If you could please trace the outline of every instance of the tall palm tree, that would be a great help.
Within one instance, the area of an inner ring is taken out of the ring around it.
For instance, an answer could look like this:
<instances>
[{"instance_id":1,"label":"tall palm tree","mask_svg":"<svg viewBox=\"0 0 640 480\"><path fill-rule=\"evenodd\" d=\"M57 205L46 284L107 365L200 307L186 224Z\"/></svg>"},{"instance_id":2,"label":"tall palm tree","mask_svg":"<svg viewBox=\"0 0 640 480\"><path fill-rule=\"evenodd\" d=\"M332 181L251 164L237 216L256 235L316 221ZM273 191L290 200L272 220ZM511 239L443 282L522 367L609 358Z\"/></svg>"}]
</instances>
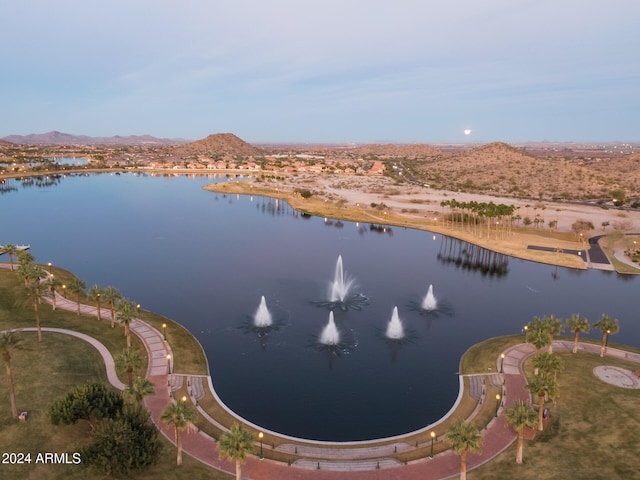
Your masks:
<instances>
[{"instance_id":1,"label":"tall palm tree","mask_svg":"<svg viewBox=\"0 0 640 480\"><path fill-rule=\"evenodd\" d=\"M18 267L18 273L22 278L26 287L30 282L38 282L44 277L49 275L40 267L32 263L21 263Z\"/></svg>"},{"instance_id":2,"label":"tall palm tree","mask_svg":"<svg viewBox=\"0 0 640 480\"><path fill-rule=\"evenodd\" d=\"M544 374L553 376L554 380L557 380L557 374L562 370L563 366L563 362L561 358L555 353L545 352L541 352L533 358L532 362L534 366L537 369L543 372Z\"/></svg>"},{"instance_id":3,"label":"tall palm tree","mask_svg":"<svg viewBox=\"0 0 640 480\"><path fill-rule=\"evenodd\" d=\"M22 337L19 331L7 330L0 335L0 351L2 355L3 362L5 365L12 414L13 418L17 418L18 416L15 398L15 394L12 375L11 364L12 354L14 351L22 348Z\"/></svg>"},{"instance_id":4,"label":"tall palm tree","mask_svg":"<svg viewBox=\"0 0 640 480\"><path fill-rule=\"evenodd\" d=\"M241 480L241 464L245 462L247 455L253 452L255 448L254 444L255 438L250 432L240 425L236 423L231 427L229 431L222 434L219 439L218 444L220 458L227 458L235 462L236 470L236 480Z\"/></svg>"},{"instance_id":5,"label":"tall palm tree","mask_svg":"<svg viewBox=\"0 0 640 480\"><path fill-rule=\"evenodd\" d=\"M549 336L549 353L553 353L553 343L554 335L558 335L563 332L565 328L566 328L561 319L557 318L553 315L542 318Z\"/></svg>"},{"instance_id":6,"label":"tall palm tree","mask_svg":"<svg viewBox=\"0 0 640 480\"><path fill-rule=\"evenodd\" d=\"M602 339L600 356L602 357L606 354L608 339L608 335L618 333L620 329L617 319L613 319L605 314L603 314L601 319L596 322L593 327L602 331Z\"/></svg>"},{"instance_id":7,"label":"tall palm tree","mask_svg":"<svg viewBox=\"0 0 640 480\"><path fill-rule=\"evenodd\" d=\"M145 359L143 355L136 349L127 348L119 355L114 358L116 368L119 372L123 372L127 374L128 386L133 388L133 373L135 369L142 367Z\"/></svg>"},{"instance_id":8,"label":"tall palm tree","mask_svg":"<svg viewBox=\"0 0 640 480\"><path fill-rule=\"evenodd\" d=\"M60 281L56 279L53 274L49 274L49 275L45 283L48 288L49 288L52 301L52 306L53 310L56 310L56 289L62 285Z\"/></svg>"},{"instance_id":9,"label":"tall palm tree","mask_svg":"<svg viewBox=\"0 0 640 480\"><path fill-rule=\"evenodd\" d=\"M550 335L547 331L547 326L543 319L537 318L539 317L534 317L534 320L528 323L526 330L526 341L533 344L536 348L536 352L539 352L541 348L549 344Z\"/></svg>"},{"instance_id":10,"label":"tall palm tree","mask_svg":"<svg viewBox=\"0 0 640 480\"><path fill-rule=\"evenodd\" d=\"M97 319L101 321L101 308L100 303L103 292L101 288L95 284L87 291L87 296L92 300L96 301L97 313Z\"/></svg>"},{"instance_id":11,"label":"tall palm tree","mask_svg":"<svg viewBox=\"0 0 640 480\"><path fill-rule=\"evenodd\" d=\"M466 480L466 457L468 452L481 453L482 449L482 437L480 431L473 425L461 419L455 419L445 435L445 439L452 447L457 455L458 453L461 459L460 480Z\"/></svg>"},{"instance_id":12,"label":"tall palm tree","mask_svg":"<svg viewBox=\"0 0 640 480\"><path fill-rule=\"evenodd\" d=\"M556 398L558 393L558 383L550 375L544 374L537 375L532 378L527 387L532 394L538 396L538 428L541 432L544 427L543 422L543 418L545 398L549 396L552 400Z\"/></svg>"},{"instance_id":13,"label":"tall palm tree","mask_svg":"<svg viewBox=\"0 0 640 480\"><path fill-rule=\"evenodd\" d=\"M181 432L191 425L192 425L196 418L196 412L192 405L186 403L186 398L184 398L180 401L171 403L164 411L160 417L161 420L174 428L174 438L177 448L177 465L182 465L182 445Z\"/></svg>"},{"instance_id":14,"label":"tall palm tree","mask_svg":"<svg viewBox=\"0 0 640 480\"><path fill-rule=\"evenodd\" d=\"M127 343L127 348L131 348L130 323L136 318L137 314L137 309L136 304L131 301L127 299L125 299L117 303L116 310L116 316L119 322L124 326Z\"/></svg>"},{"instance_id":15,"label":"tall palm tree","mask_svg":"<svg viewBox=\"0 0 640 480\"><path fill-rule=\"evenodd\" d=\"M13 256L16 255L19 250L14 244L6 244L1 248L1 253L5 253L9 255L10 270L12 271L14 270L13 263Z\"/></svg>"},{"instance_id":16,"label":"tall palm tree","mask_svg":"<svg viewBox=\"0 0 640 480\"><path fill-rule=\"evenodd\" d=\"M109 286L102 290L102 297L103 301L107 302L110 308L111 314L111 328L114 328L115 324L115 303L123 297L116 288Z\"/></svg>"},{"instance_id":17,"label":"tall palm tree","mask_svg":"<svg viewBox=\"0 0 640 480\"><path fill-rule=\"evenodd\" d=\"M69 283L67 287L70 291L76 294L77 310L77 315L80 316L80 300L79 298L80 294L86 287L85 283L75 276Z\"/></svg>"},{"instance_id":18,"label":"tall palm tree","mask_svg":"<svg viewBox=\"0 0 640 480\"><path fill-rule=\"evenodd\" d=\"M40 321L40 312L39 307L42 297L49 295L49 287L38 279L39 280L31 281L24 287L25 294L27 301L31 302L33 306L36 319L36 324L38 337L38 341L42 342L42 335Z\"/></svg>"},{"instance_id":19,"label":"tall palm tree","mask_svg":"<svg viewBox=\"0 0 640 480\"><path fill-rule=\"evenodd\" d=\"M579 341L579 336L581 332L588 333L590 330L590 323L586 317L580 317L578 313L573 313L571 317L566 320L566 326L575 334L574 345L572 353L577 353L578 349Z\"/></svg>"},{"instance_id":20,"label":"tall palm tree","mask_svg":"<svg viewBox=\"0 0 640 480\"><path fill-rule=\"evenodd\" d=\"M16 258L19 265L28 264L30 264L34 262L35 258L31 253L25 250L18 250L16 254Z\"/></svg>"},{"instance_id":21,"label":"tall palm tree","mask_svg":"<svg viewBox=\"0 0 640 480\"><path fill-rule=\"evenodd\" d=\"M518 435L516 459L516 464L523 464L524 432L525 428L537 428L539 420L538 416L531 405L521 400L516 400L512 405L504 410L504 416L506 425L512 426Z\"/></svg>"},{"instance_id":22,"label":"tall palm tree","mask_svg":"<svg viewBox=\"0 0 640 480\"><path fill-rule=\"evenodd\" d=\"M126 393L132 396L137 403L142 403L143 399L148 396L153 394L155 391L154 385L149 379L142 377L137 376L133 382L133 384L126 389Z\"/></svg>"}]
</instances>

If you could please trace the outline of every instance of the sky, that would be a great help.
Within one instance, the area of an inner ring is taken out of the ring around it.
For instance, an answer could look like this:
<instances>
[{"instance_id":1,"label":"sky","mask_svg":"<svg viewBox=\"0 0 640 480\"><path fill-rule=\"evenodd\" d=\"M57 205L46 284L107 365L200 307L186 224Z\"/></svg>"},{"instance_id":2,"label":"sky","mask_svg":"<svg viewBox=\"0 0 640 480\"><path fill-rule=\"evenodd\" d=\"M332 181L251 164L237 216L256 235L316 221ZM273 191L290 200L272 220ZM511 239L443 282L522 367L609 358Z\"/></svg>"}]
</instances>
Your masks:
<instances>
[{"instance_id":1,"label":"sky","mask_svg":"<svg viewBox=\"0 0 640 480\"><path fill-rule=\"evenodd\" d=\"M231 132L252 143L308 142L313 143L419 143L565 141L640 141L640 1L636 0L391 0L55 0L6 0L0 11L0 136L57 131L81 135L99 136L151 134L158 137L197 140L213 133Z\"/></svg>"}]
</instances>

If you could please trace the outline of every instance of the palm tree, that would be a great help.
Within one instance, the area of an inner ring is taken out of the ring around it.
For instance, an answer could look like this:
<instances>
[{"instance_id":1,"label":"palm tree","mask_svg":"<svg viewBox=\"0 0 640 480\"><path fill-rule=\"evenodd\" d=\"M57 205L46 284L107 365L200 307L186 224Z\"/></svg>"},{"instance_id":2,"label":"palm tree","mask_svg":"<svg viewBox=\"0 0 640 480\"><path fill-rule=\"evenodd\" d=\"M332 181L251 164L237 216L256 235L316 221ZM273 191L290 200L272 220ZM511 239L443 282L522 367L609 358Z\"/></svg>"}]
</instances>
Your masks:
<instances>
[{"instance_id":1,"label":"palm tree","mask_svg":"<svg viewBox=\"0 0 640 480\"><path fill-rule=\"evenodd\" d=\"M102 297L103 301L107 302L110 308L111 314L111 328L114 328L115 324L115 303L123 297L116 288L110 286L103 289L102 293Z\"/></svg>"},{"instance_id":2,"label":"palm tree","mask_svg":"<svg viewBox=\"0 0 640 480\"><path fill-rule=\"evenodd\" d=\"M125 299L117 303L116 310L116 316L119 322L123 324L125 329L125 334L127 341L127 348L131 348L130 323L136 318L137 314L137 309L136 304L129 300Z\"/></svg>"},{"instance_id":3,"label":"palm tree","mask_svg":"<svg viewBox=\"0 0 640 480\"><path fill-rule=\"evenodd\" d=\"M99 286L94 284L87 292L87 296L92 300L96 301L97 311L97 319L101 321L101 308L100 304L101 296L103 292Z\"/></svg>"},{"instance_id":4,"label":"palm tree","mask_svg":"<svg viewBox=\"0 0 640 480\"><path fill-rule=\"evenodd\" d=\"M140 368L143 364L144 358L138 350L128 348L123 350L122 354L118 355L114 360L116 369L120 372L124 372L127 374L128 384L129 387L133 387L133 374L134 370Z\"/></svg>"},{"instance_id":5,"label":"palm tree","mask_svg":"<svg viewBox=\"0 0 640 480\"><path fill-rule=\"evenodd\" d=\"M445 440L450 444L456 453L460 455L461 461L460 476L460 480L466 480L466 458L467 452L481 453L482 449L482 437L480 431L473 425L461 419L455 419L445 435Z\"/></svg>"},{"instance_id":6,"label":"palm tree","mask_svg":"<svg viewBox=\"0 0 640 480\"><path fill-rule=\"evenodd\" d=\"M77 308L77 315L80 316L80 302L79 298L80 294L86 287L85 283L77 277L74 277L67 286L70 291L76 294Z\"/></svg>"},{"instance_id":7,"label":"palm tree","mask_svg":"<svg viewBox=\"0 0 640 480\"><path fill-rule=\"evenodd\" d=\"M133 382L133 384L126 389L126 393L132 396L137 403L141 403L145 397L151 395L155 392L155 388L153 383L149 379L142 377L137 376Z\"/></svg>"},{"instance_id":8,"label":"palm tree","mask_svg":"<svg viewBox=\"0 0 640 480\"><path fill-rule=\"evenodd\" d=\"M577 353L579 342L579 335L581 332L588 333L590 330L590 324L587 318L585 317L580 318L579 314L576 313L566 320L566 325L575 335L574 345L572 353Z\"/></svg>"},{"instance_id":9,"label":"palm tree","mask_svg":"<svg viewBox=\"0 0 640 480\"><path fill-rule=\"evenodd\" d=\"M251 433L240 425L236 423L231 427L229 431L222 434L219 439L218 444L220 458L227 458L235 462L236 470L236 480L241 480L241 464L245 462L247 455L253 452L255 448L254 445L255 439Z\"/></svg>"},{"instance_id":10,"label":"palm tree","mask_svg":"<svg viewBox=\"0 0 640 480\"><path fill-rule=\"evenodd\" d=\"M15 394L11 368L11 364L12 352L22 348L22 337L19 331L7 330L0 335L0 352L2 352L2 358L5 365L11 406L11 410L13 418L17 418L18 416L15 398Z\"/></svg>"},{"instance_id":11,"label":"palm tree","mask_svg":"<svg viewBox=\"0 0 640 480\"><path fill-rule=\"evenodd\" d=\"M563 363L561 358L557 354L548 352L541 352L533 358L532 362L534 366L537 370L541 370L545 374L549 375L553 374L554 380L557 380L557 374L561 371L563 367Z\"/></svg>"},{"instance_id":12,"label":"palm tree","mask_svg":"<svg viewBox=\"0 0 640 480\"><path fill-rule=\"evenodd\" d=\"M1 253L5 253L9 255L10 270L12 271L14 270L13 265L13 256L16 255L19 250L15 245L11 244L5 244L2 248L2 249Z\"/></svg>"},{"instance_id":13,"label":"palm tree","mask_svg":"<svg viewBox=\"0 0 640 480\"><path fill-rule=\"evenodd\" d=\"M525 428L537 428L539 420L538 416L531 405L521 400L516 400L512 405L504 410L504 417L506 425L512 426L518 435L516 459L516 464L523 464L524 432Z\"/></svg>"},{"instance_id":14,"label":"palm tree","mask_svg":"<svg viewBox=\"0 0 640 480\"><path fill-rule=\"evenodd\" d=\"M553 349L553 341L554 335L558 335L563 332L566 327L565 326L560 319L552 315L542 318L549 336L549 353L552 353Z\"/></svg>"},{"instance_id":15,"label":"palm tree","mask_svg":"<svg viewBox=\"0 0 640 480\"><path fill-rule=\"evenodd\" d=\"M617 319L613 319L608 316L603 314L601 319L596 322L593 326L598 329L602 330L602 339L600 356L603 357L606 353L608 341L608 335L618 333L620 329Z\"/></svg>"},{"instance_id":16,"label":"palm tree","mask_svg":"<svg viewBox=\"0 0 640 480\"><path fill-rule=\"evenodd\" d=\"M539 317L534 317L534 320L528 323L526 327L526 342L531 343L535 346L537 353L544 346L548 345L550 337L549 333L547 331L547 326L543 319L537 318Z\"/></svg>"},{"instance_id":17,"label":"palm tree","mask_svg":"<svg viewBox=\"0 0 640 480\"><path fill-rule=\"evenodd\" d=\"M186 398L184 397L180 402L173 402L165 409L159 419L163 421L174 428L174 438L177 448L177 465L182 465L182 445L181 432L191 425L192 425L196 418L196 411L191 405L186 403Z\"/></svg>"},{"instance_id":18,"label":"palm tree","mask_svg":"<svg viewBox=\"0 0 640 480\"><path fill-rule=\"evenodd\" d=\"M16 258L19 265L30 264L34 262L35 258L31 253L25 250L18 250L16 254Z\"/></svg>"},{"instance_id":19,"label":"palm tree","mask_svg":"<svg viewBox=\"0 0 640 480\"><path fill-rule=\"evenodd\" d=\"M40 317L39 306L43 297L49 294L49 287L45 283L41 283L39 279L34 281L30 281L24 288L27 300L31 302L33 306L36 319L36 324L38 336L38 341L42 342L42 335L40 321Z\"/></svg>"},{"instance_id":20,"label":"palm tree","mask_svg":"<svg viewBox=\"0 0 640 480\"><path fill-rule=\"evenodd\" d=\"M26 286L31 282L38 282L44 277L48 276L44 270L40 267L32 263L20 263L18 267L18 273L23 279L25 286Z\"/></svg>"},{"instance_id":21,"label":"palm tree","mask_svg":"<svg viewBox=\"0 0 640 480\"><path fill-rule=\"evenodd\" d=\"M550 376L546 374L541 374L533 377L527 387L532 394L538 396L538 428L541 432L544 428L543 423L544 403L547 396L553 400L557 397L558 391L558 383Z\"/></svg>"},{"instance_id":22,"label":"palm tree","mask_svg":"<svg viewBox=\"0 0 640 480\"><path fill-rule=\"evenodd\" d=\"M53 310L56 310L56 288L60 286L61 286L61 282L57 280L53 274L49 274L49 275L45 283L48 287L50 289L50 293L52 301L52 306Z\"/></svg>"}]
</instances>

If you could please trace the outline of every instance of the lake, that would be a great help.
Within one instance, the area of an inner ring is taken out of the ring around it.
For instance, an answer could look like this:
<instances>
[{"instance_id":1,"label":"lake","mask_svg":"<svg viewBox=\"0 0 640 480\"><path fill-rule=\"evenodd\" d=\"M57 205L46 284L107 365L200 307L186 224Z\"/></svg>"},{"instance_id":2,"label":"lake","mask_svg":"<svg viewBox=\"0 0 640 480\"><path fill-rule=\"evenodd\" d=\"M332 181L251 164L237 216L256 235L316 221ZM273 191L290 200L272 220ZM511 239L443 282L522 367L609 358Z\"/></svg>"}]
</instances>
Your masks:
<instances>
[{"instance_id":1,"label":"lake","mask_svg":"<svg viewBox=\"0 0 640 480\"><path fill-rule=\"evenodd\" d=\"M496 255L440 235L401 228L303 216L283 202L268 198L217 194L202 190L203 185L227 178L146 175L133 173L66 176L6 181L0 190L1 227L0 243L29 244L38 263L51 263L76 273L87 285L114 286L129 299L185 325L199 339L208 357L213 383L222 400L240 415L265 429L312 439L342 441L378 438L419 429L437 420L451 408L458 393L458 367L461 356L472 345L490 337L518 333L533 317L551 314L564 319L577 312L594 323L604 313L620 320L621 332L610 340L640 347L637 308L638 278L608 272L565 269ZM340 255L347 275L355 282L352 291L367 297L360 309L334 309L335 324L343 341L337 353L317 342L329 320L328 291ZM251 326L262 295L278 328L261 337ZM395 306L406 335L404 342L390 342L384 335ZM418 308L431 284L439 307L429 314ZM484 253L489 260L478 266L467 261ZM599 339L599 330L590 335Z\"/></svg>"}]
</instances>

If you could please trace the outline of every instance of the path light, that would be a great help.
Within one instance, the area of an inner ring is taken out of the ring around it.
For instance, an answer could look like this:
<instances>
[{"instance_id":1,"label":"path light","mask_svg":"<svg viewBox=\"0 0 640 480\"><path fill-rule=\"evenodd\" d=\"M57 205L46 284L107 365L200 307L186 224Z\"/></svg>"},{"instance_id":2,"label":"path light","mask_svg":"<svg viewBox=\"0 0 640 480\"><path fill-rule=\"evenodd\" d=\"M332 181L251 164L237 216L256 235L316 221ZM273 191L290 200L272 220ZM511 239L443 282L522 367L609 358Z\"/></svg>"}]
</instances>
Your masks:
<instances>
[{"instance_id":1,"label":"path light","mask_svg":"<svg viewBox=\"0 0 640 480\"><path fill-rule=\"evenodd\" d=\"M260 440L260 454L259 456L262 461L263 458L263 436L264 436L263 432L259 432L258 436Z\"/></svg>"},{"instance_id":2,"label":"path light","mask_svg":"<svg viewBox=\"0 0 640 480\"><path fill-rule=\"evenodd\" d=\"M501 396L500 394L496 394L496 406L495 417L498 417L498 412L500 405Z\"/></svg>"},{"instance_id":3,"label":"path light","mask_svg":"<svg viewBox=\"0 0 640 480\"><path fill-rule=\"evenodd\" d=\"M50 262L47 263L49 270L50 275L52 272L52 263Z\"/></svg>"},{"instance_id":4,"label":"path light","mask_svg":"<svg viewBox=\"0 0 640 480\"><path fill-rule=\"evenodd\" d=\"M163 332L163 336L165 342L167 340L166 335L166 323L164 323L162 324Z\"/></svg>"},{"instance_id":5,"label":"path light","mask_svg":"<svg viewBox=\"0 0 640 480\"><path fill-rule=\"evenodd\" d=\"M431 458L431 460L434 456L434 441L436 437L436 435L435 431L431 431L430 433L431 441L431 448L429 458Z\"/></svg>"},{"instance_id":6,"label":"path light","mask_svg":"<svg viewBox=\"0 0 640 480\"><path fill-rule=\"evenodd\" d=\"M500 372L501 374L504 373L503 370L505 355L503 352L500 356L501 357Z\"/></svg>"},{"instance_id":7,"label":"path light","mask_svg":"<svg viewBox=\"0 0 640 480\"><path fill-rule=\"evenodd\" d=\"M166 359L167 357L168 368L168 372L170 376L171 374L171 355L169 354L167 354Z\"/></svg>"},{"instance_id":8,"label":"path light","mask_svg":"<svg viewBox=\"0 0 640 480\"><path fill-rule=\"evenodd\" d=\"M139 318L140 314L140 310L141 306L142 305L138 304L136 305L138 318Z\"/></svg>"},{"instance_id":9,"label":"path light","mask_svg":"<svg viewBox=\"0 0 640 480\"><path fill-rule=\"evenodd\" d=\"M523 329L523 336L526 343L526 337L528 329L528 325L525 325Z\"/></svg>"},{"instance_id":10,"label":"path light","mask_svg":"<svg viewBox=\"0 0 640 480\"><path fill-rule=\"evenodd\" d=\"M185 396L184 395L181 399L181 400L184 404L187 400L187 397Z\"/></svg>"},{"instance_id":11,"label":"path light","mask_svg":"<svg viewBox=\"0 0 640 480\"><path fill-rule=\"evenodd\" d=\"M66 284L63 284L62 286L63 290L63 294L65 299L67 298L66 295Z\"/></svg>"}]
</instances>

